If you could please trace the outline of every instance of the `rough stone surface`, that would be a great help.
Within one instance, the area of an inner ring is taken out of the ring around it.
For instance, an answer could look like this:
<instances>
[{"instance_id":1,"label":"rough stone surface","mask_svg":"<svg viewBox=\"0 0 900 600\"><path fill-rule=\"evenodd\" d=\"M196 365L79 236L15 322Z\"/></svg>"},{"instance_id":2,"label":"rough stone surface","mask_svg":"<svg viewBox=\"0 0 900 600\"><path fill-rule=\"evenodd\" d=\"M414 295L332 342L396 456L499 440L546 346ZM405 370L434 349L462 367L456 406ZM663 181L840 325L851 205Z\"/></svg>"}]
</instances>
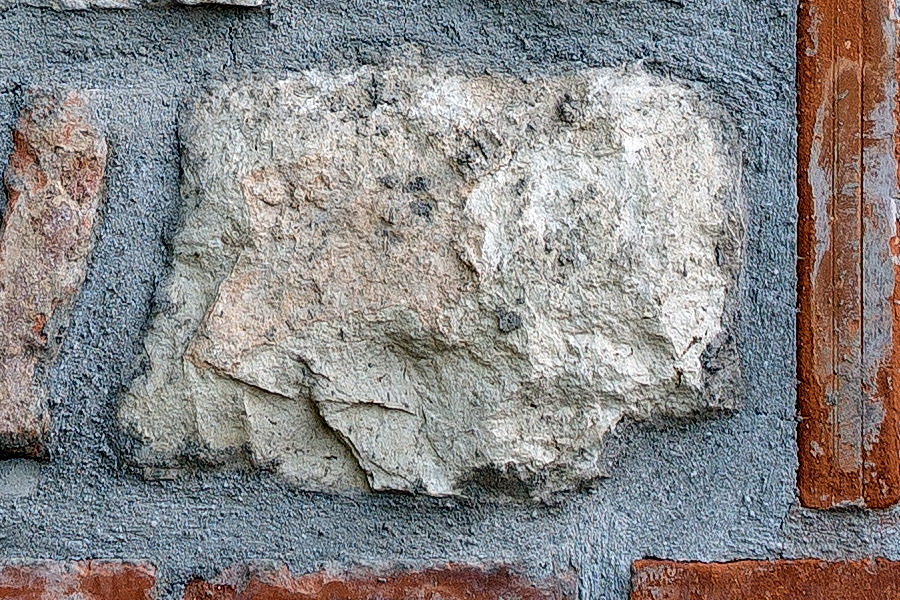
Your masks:
<instances>
[{"instance_id":1,"label":"rough stone surface","mask_svg":"<svg viewBox=\"0 0 900 600\"><path fill-rule=\"evenodd\" d=\"M86 561L73 563L45 562L29 564L12 564L0 565L0 599L25 600L151 600L155 583L155 568L148 564L117 561Z\"/></svg>"},{"instance_id":2,"label":"rough stone surface","mask_svg":"<svg viewBox=\"0 0 900 600\"><path fill-rule=\"evenodd\" d=\"M708 561L807 556L830 558L874 554L900 560L900 519L894 511L810 511L797 508L794 370L796 219L795 0L613 0L601 2L434 0L367 2L279 2L276 11L165 7L146 11L50 11L19 5L0 16L0 163L9 155L22 88L66 86L89 90L95 116L110 144L103 215L85 284L73 307L68 332L47 380L53 418L47 443L54 460L37 465L37 481L29 495L0 496L0 553L5 558L146 557L158 565L159 600L180 600L188 578L211 576L238 561L269 557L289 565L293 573L310 573L330 564L402 564L414 569L445 561L516 561L536 580L557 569L575 568L582 600L627 599L631 562L649 555ZM122 391L130 385L155 289L169 270L170 238L182 211L176 109L224 78L374 64L410 50L467 74L509 74L525 77L641 62L656 75L700 82L703 97L722 105L736 125L733 139L742 151L742 187L747 209L747 246L739 285L737 339L747 389L742 406L726 418L670 420L618 427L610 437L610 477L551 506L393 494L339 495L304 492L265 471L204 472L162 483L133 476L116 454L121 439L110 421Z\"/></svg>"},{"instance_id":3,"label":"rough stone surface","mask_svg":"<svg viewBox=\"0 0 900 600\"><path fill-rule=\"evenodd\" d=\"M45 390L35 379L39 361L46 358L66 320L67 309L85 277L87 260L92 244L92 232L101 198L101 189L107 154L106 142L90 123L84 99L73 92L59 95L36 96L23 113L13 134L13 148L5 175L7 204L0 231L0 454L43 455L43 439L48 430L49 416Z\"/></svg>"},{"instance_id":4,"label":"rough stone surface","mask_svg":"<svg viewBox=\"0 0 900 600\"><path fill-rule=\"evenodd\" d=\"M730 600L758 598L768 600L794 600L812 598L819 600L870 600L874 598L893 600L900 598L900 563L880 559L834 562L810 559L799 560L739 561L728 563L684 563L655 560L638 560L633 567L631 600Z\"/></svg>"},{"instance_id":5,"label":"rough stone surface","mask_svg":"<svg viewBox=\"0 0 900 600\"><path fill-rule=\"evenodd\" d=\"M327 600L338 598L342 600L368 600L374 598L385 600L492 600L498 598L509 600L562 600L573 596L571 582L560 580L535 584L505 567L485 568L453 564L445 566L415 571L382 571L360 570L342 573L321 572L294 577L285 567L279 569L233 568L212 581L194 580L185 589L184 600Z\"/></svg>"},{"instance_id":6,"label":"rough stone surface","mask_svg":"<svg viewBox=\"0 0 900 600\"><path fill-rule=\"evenodd\" d=\"M527 82L505 77L463 77L413 66L364 70L336 76L313 73L285 81L255 81L227 85L196 105L183 127L185 200L191 208L174 248L175 265L165 308L154 320L146 344L151 366L122 404L121 419L145 443L151 460L183 453L192 442L217 453L248 446L256 463L272 463L289 478L315 490L360 486L364 477L373 489L455 495L472 483L537 494L576 487L600 475L603 436L623 417L680 416L734 404L739 370L727 327L727 299L740 259L741 221L736 201L739 171L710 108L685 87L638 72L599 70Z\"/></svg>"}]
</instances>

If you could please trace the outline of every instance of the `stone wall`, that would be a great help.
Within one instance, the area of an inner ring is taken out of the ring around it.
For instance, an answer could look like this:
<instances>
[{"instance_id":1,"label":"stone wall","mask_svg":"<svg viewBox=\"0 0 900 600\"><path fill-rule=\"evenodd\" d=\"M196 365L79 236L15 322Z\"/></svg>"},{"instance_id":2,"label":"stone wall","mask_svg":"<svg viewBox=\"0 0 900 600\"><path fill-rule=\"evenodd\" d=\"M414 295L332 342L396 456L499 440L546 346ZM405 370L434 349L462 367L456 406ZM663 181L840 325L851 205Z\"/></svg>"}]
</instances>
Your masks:
<instances>
[{"instance_id":1,"label":"stone wall","mask_svg":"<svg viewBox=\"0 0 900 600\"><path fill-rule=\"evenodd\" d=\"M810 589L829 599L851 577L856 591L896 586L897 512L843 506L836 512L803 508L797 490L796 296L797 214L795 3L784 0L679 0L378 2L3 2L0 8L0 146L6 198L0 248L0 597L113 599L421 598L621 599L675 597L692 589L708 598L732 598L767 581L773 591Z\"/></svg>"}]
</instances>

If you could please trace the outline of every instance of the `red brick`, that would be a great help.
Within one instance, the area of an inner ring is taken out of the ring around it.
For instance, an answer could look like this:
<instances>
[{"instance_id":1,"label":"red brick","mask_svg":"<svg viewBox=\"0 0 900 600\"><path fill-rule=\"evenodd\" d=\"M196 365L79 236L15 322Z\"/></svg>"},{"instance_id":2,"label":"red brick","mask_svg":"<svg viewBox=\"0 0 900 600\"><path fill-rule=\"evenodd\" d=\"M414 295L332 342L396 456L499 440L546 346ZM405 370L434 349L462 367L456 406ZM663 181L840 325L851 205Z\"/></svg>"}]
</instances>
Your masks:
<instances>
[{"instance_id":1,"label":"red brick","mask_svg":"<svg viewBox=\"0 0 900 600\"><path fill-rule=\"evenodd\" d=\"M83 282L101 195L101 186L107 158L107 143L91 124L84 99L73 93L58 96L37 96L23 112L13 135L14 146L5 175L8 202L0 230L0 455L40 456L44 454L44 438L49 425L49 415L44 390L34 382L37 364L51 355L46 328L62 326L61 317Z\"/></svg>"},{"instance_id":2,"label":"red brick","mask_svg":"<svg viewBox=\"0 0 900 600\"><path fill-rule=\"evenodd\" d=\"M385 572L358 570L342 574L316 573L294 577L286 568L266 571L251 571L236 569L226 572L215 583L196 580L189 584L184 594L184 600L370 600L374 598L386 600L561 600L571 596L571 585L565 580L535 584L505 568L483 569L478 567L452 564L442 567L416 571L399 571Z\"/></svg>"},{"instance_id":3,"label":"red brick","mask_svg":"<svg viewBox=\"0 0 900 600\"><path fill-rule=\"evenodd\" d=\"M900 308L900 271L896 266L900 240L893 215L893 200L897 195L895 88L896 77L893 0L802 0L799 5L798 36L798 350L798 407L801 419L798 429L798 486L802 505L819 509L848 504L884 508L900 500Z\"/></svg>"},{"instance_id":4,"label":"red brick","mask_svg":"<svg viewBox=\"0 0 900 600\"><path fill-rule=\"evenodd\" d=\"M633 570L631 600L887 600L900 600L900 563L881 559L838 562L828 562L812 559L756 561L750 560L724 563L675 562L659 560L641 560L634 563Z\"/></svg>"},{"instance_id":5,"label":"red brick","mask_svg":"<svg viewBox=\"0 0 900 600\"><path fill-rule=\"evenodd\" d=\"M155 581L155 569L148 564L116 561L85 561L70 563L46 562L31 564L0 565L0 599L31 600L151 600Z\"/></svg>"}]
</instances>

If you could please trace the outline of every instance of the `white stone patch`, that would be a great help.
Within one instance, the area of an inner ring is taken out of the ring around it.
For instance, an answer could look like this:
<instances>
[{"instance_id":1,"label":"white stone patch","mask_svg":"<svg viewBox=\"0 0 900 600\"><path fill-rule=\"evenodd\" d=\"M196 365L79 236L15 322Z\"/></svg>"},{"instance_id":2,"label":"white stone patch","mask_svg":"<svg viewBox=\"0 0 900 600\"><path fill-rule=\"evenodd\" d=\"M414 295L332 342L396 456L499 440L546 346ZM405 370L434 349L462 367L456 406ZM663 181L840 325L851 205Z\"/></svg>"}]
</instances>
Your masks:
<instances>
[{"instance_id":1,"label":"white stone patch","mask_svg":"<svg viewBox=\"0 0 900 600\"><path fill-rule=\"evenodd\" d=\"M482 487L535 496L578 487L602 474L603 436L624 417L682 416L733 404L740 373L727 329L729 296L740 261L739 169L714 109L687 87L639 72L593 70L527 82L506 76L465 77L415 66L329 75L316 72L285 81L255 80L228 84L198 103L183 124L185 221L174 247L174 268L146 340L149 365L120 406L121 425L139 441L132 459L145 466L175 467L199 460L220 464L246 459L269 466L305 488L401 490L446 496Z\"/></svg>"}]
</instances>

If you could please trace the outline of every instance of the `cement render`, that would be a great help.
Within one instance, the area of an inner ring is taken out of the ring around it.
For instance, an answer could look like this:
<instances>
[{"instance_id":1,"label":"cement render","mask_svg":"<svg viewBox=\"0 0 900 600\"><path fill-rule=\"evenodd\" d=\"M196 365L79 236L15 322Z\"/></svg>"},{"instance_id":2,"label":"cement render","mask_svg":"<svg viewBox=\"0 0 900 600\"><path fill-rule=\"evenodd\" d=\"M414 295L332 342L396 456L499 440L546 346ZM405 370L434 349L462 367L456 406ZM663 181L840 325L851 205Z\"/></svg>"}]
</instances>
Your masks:
<instances>
[{"instance_id":1,"label":"cement render","mask_svg":"<svg viewBox=\"0 0 900 600\"><path fill-rule=\"evenodd\" d=\"M875 554L900 559L900 512L835 511L816 513L799 508L795 492L794 293L795 231L794 2L790 0L611 0L588 3L556 0L429 0L291 3L264 10L200 6L120 11L55 12L17 4L0 11L0 156L8 156L10 126L29 87L79 87L91 90L100 124L109 136L108 196L91 265L58 359L48 373L54 419L49 464L0 461L0 559L145 558L158 564L162 597L174 599L190 576L210 576L240 560L272 560L303 572L330 565L416 566L449 561L510 561L536 576L571 570L577 577L581 600L626 599L630 562L641 557L702 560L807 556L835 558ZM297 491L268 473L203 474L176 481L144 481L121 463L113 417L118 396L131 380L155 289L168 268L166 244L179 220L177 118L178 108L215 81L255 73L374 64L411 51L464 72L545 73L585 66L618 66L641 60L650 71L700 82L732 116L743 149L748 239L740 290L739 341L748 387L741 410L724 418L626 427L613 436L610 475L590 491L570 495L549 506L382 495L332 496Z\"/></svg>"}]
</instances>

